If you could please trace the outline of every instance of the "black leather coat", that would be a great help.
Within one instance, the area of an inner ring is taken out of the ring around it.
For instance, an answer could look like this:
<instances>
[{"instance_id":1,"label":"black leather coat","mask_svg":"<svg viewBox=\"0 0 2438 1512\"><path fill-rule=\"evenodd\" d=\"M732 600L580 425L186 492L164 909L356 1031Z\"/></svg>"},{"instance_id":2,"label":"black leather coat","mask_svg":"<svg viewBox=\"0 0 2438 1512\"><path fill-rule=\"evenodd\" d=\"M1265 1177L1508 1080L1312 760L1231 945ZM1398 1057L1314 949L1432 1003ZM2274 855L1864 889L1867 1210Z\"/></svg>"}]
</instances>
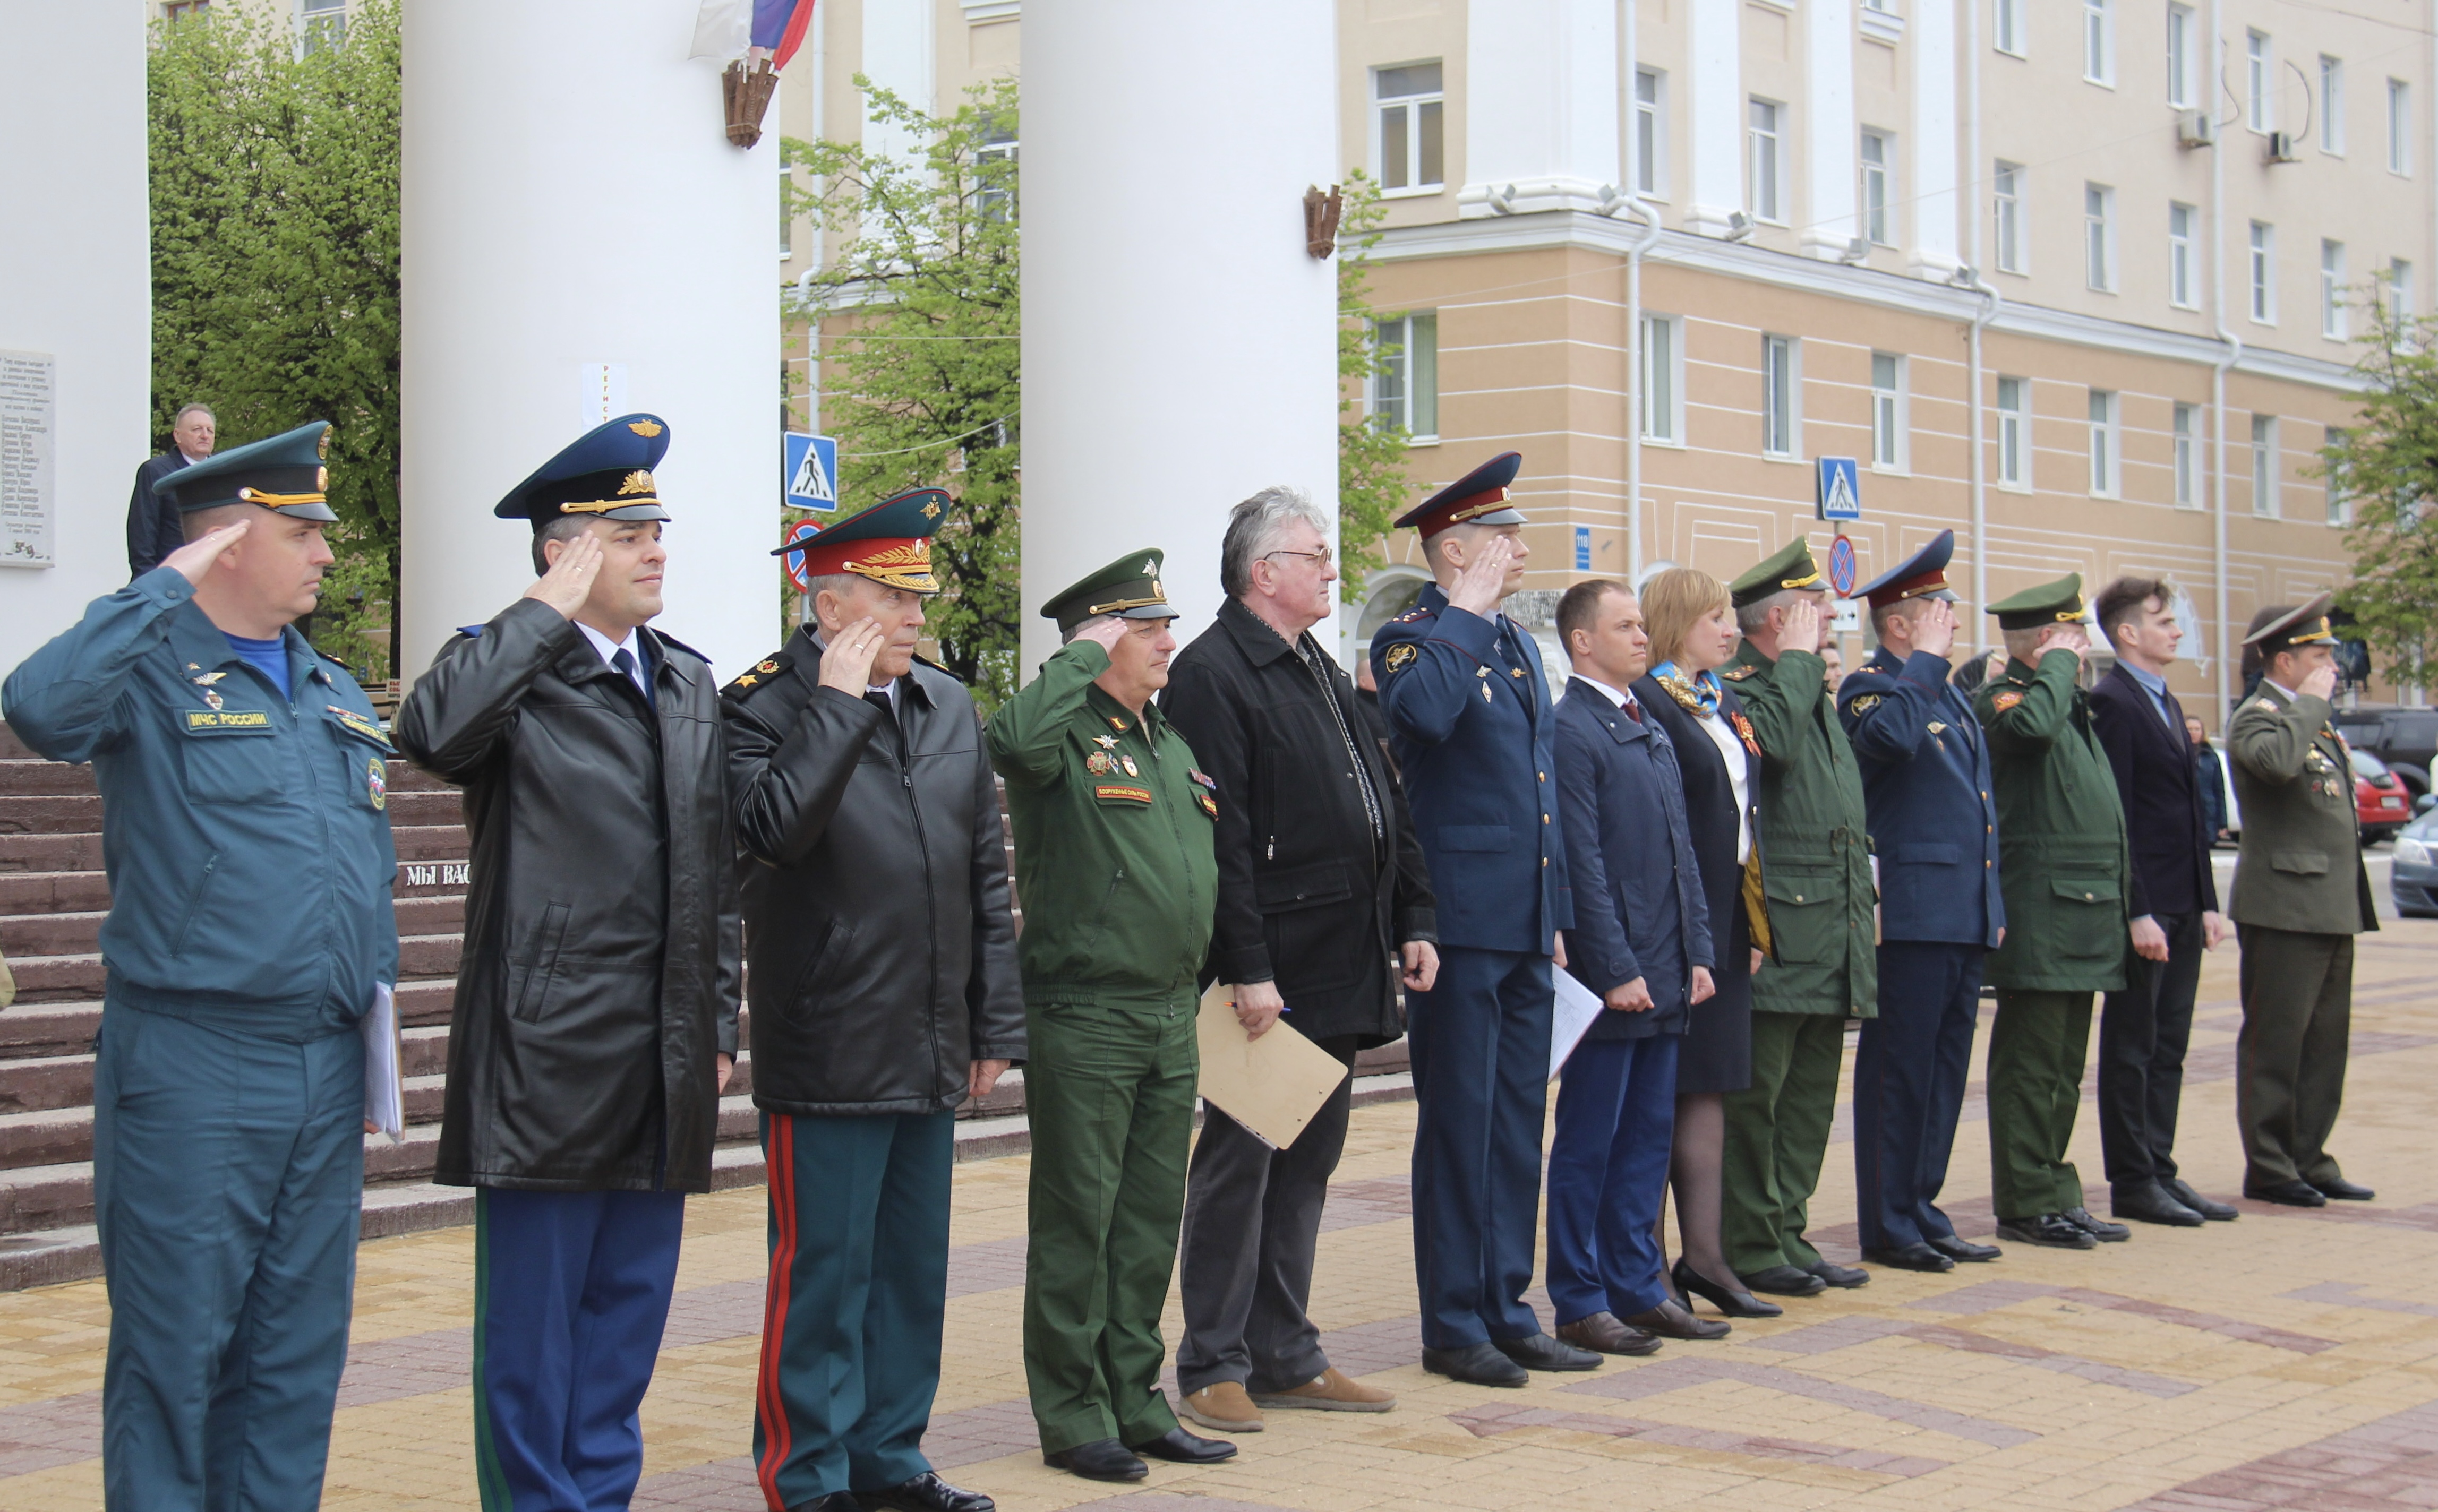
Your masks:
<instances>
[{"instance_id":1,"label":"black leather coat","mask_svg":"<svg viewBox=\"0 0 2438 1512\"><path fill-rule=\"evenodd\" d=\"M751 988L754 1101L768 1111L802 1115L927 1114L964 1102L971 1060L1023 1060L1027 1045L1000 808L976 711L965 688L948 674L920 661L896 685L896 729L881 709L860 697L819 686L820 642L801 629L786 646L724 689Z\"/></svg>"},{"instance_id":2,"label":"black leather coat","mask_svg":"<svg viewBox=\"0 0 2438 1512\"><path fill-rule=\"evenodd\" d=\"M472 855L464 947L452 1012L445 1112L434 1179L442 1184L556 1190L708 1190L718 1108L716 1053L734 1051L739 993L739 920L718 695L701 656L648 628L640 631L656 694L651 705L630 679L610 668L576 625L541 602L521 599L478 632L450 642L414 687L396 718L395 741L415 764L463 788Z\"/></svg>"}]
</instances>

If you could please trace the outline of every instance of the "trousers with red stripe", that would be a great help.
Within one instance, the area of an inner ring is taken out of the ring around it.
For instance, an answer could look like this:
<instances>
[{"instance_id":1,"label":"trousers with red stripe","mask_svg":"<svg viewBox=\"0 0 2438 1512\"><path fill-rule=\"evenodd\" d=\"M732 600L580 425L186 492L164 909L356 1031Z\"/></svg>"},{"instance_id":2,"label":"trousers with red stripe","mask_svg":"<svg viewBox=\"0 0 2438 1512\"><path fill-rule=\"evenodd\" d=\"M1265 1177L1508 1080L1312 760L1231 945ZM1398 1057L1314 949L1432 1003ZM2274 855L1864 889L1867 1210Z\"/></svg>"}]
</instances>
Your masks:
<instances>
[{"instance_id":1,"label":"trousers with red stripe","mask_svg":"<svg viewBox=\"0 0 2438 1512\"><path fill-rule=\"evenodd\" d=\"M764 1113L761 1131L768 1179L770 1265L754 1423L754 1458L764 1496L776 1512L842 1490L882 1490L931 1469L920 1448L939 1382L946 1283L955 1115L943 1113L821 1116Z\"/></svg>"}]
</instances>

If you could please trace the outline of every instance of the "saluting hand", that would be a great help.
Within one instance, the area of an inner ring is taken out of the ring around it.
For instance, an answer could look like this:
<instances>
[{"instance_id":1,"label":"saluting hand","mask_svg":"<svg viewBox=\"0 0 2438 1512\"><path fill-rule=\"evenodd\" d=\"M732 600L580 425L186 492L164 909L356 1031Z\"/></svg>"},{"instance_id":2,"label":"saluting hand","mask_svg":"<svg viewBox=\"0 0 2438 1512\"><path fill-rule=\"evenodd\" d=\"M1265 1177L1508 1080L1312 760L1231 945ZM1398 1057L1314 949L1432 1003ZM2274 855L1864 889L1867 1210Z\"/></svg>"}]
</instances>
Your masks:
<instances>
[{"instance_id":1,"label":"saluting hand","mask_svg":"<svg viewBox=\"0 0 2438 1512\"><path fill-rule=\"evenodd\" d=\"M563 617L572 620L586 603L604 558L601 541L589 532L570 538L543 576L524 591L523 597L545 603Z\"/></svg>"},{"instance_id":2,"label":"saluting hand","mask_svg":"<svg viewBox=\"0 0 2438 1512\"><path fill-rule=\"evenodd\" d=\"M1948 657L1953 645L1958 627L1952 605L1943 600L1934 600L1914 625L1914 642L1916 648L1944 659Z\"/></svg>"},{"instance_id":3,"label":"saluting hand","mask_svg":"<svg viewBox=\"0 0 2438 1512\"><path fill-rule=\"evenodd\" d=\"M1451 606L1486 618L1497 611L1508 571L1514 554L1514 540L1504 535L1493 535L1482 542L1478 554L1459 570L1447 596Z\"/></svg>"},{"instance_id":4,"label":"saluting hand","mask_svg":"<svg viewBox=\"0 0 2438 1512\"><path fill-rule=\"evenodd\" d=\"M1817 653L1822 640L1823 623L1819 606L1807 598L1798 598L1785 607L1779 637L1780 649Z\"/></svg>"},{"instance_id":5,"label":"saluting hand","mask_svg":"<svg viewBox=\"0 0 2438 1512\"><path fill-rule=\"evenodd\" d=\"M2321 698L2324 701L2332 699L2337 678L2337 669L2332 661L2317 667L2306 677L2296 690L2298 695Z\"/></svg>"},{"instance_id":6,"label":"saluting hand","mask_svg":"<svg viewBox=\"0 0 2438 1512\"><path fill-rule=\"evenodd\" d=\"M2048 652L2061 650L2074 656L2078 664L2087 647L2087 642L2078 624L2061 624L2048 627L2042 632L2036 649L2036 657L2044 657Z\"/></svg>"},{"instance_id":7,"label":"saluting hand","mask_svg":"<svg viewBox=\"0 0 2438 1512\"><path fill-rule=\"evenodd\" d=\"M250 528L251 519L246 519L214 530L184 545L166 558L161 565L175 569L196 588L201 588L213 565L225 551L244 536Z\"/></svg>"},{"instance_id":8,"label":"saluting hand","mask_svg":"<svg viewBox=\"0 0 2438 1512\"><path fill-rule=\"evenodd\" d=\"M1112 616L1080 629L1075 636L1075 640L1091 642L1113 653L1116 643L1128 632L1131 622Z\"/></svg>"},{"instance_id":9,"label":"saluting hand","mask_svg":"<svg viewBox=\"0 0 2438 1512\"><path fill-rule=\"evenodd\" d=\"M873 618L865 616L833 635L822 657L819 684L860 699L871 686L871 670L887 639Z\"/></svg>"}]
</instances>

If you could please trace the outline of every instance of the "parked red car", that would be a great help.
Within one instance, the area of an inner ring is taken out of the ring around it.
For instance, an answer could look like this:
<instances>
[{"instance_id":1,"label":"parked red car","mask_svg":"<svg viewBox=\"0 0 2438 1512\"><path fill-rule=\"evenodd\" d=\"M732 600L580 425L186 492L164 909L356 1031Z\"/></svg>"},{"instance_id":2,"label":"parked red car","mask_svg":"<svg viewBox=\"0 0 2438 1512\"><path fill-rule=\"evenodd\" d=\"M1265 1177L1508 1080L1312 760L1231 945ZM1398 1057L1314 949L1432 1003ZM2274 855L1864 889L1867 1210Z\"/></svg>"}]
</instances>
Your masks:
<instances>
[{"instance_id":1,"label":"parked red car","mask_svg":"<svg viewBox=\"0 0 2438 1512\"><path fill-rule=\"evenodd\" d=\"M2355 791L2362 842L2365 846L2394 835L2412 819L2412 794L2380 758L2358 747L2350 751L2355 779Z\"/></svg>"}]
</instances>

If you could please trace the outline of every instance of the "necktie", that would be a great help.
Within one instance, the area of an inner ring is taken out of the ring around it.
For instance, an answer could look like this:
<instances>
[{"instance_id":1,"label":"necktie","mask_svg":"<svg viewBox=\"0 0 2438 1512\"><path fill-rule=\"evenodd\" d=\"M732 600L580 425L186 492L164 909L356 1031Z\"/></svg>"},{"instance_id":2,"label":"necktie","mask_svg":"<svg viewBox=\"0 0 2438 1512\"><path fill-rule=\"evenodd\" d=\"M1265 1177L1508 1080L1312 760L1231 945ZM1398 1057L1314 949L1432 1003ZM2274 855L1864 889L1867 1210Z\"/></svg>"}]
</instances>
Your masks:
<instances>
[{"instance_id":1,"label":"necktie","mask_svg":"<svg viewBox=\"0 0 2438 1512\"><path fill-rule=\"evenodd\" d=\"M637 662L632 654L622 646L613 655L610 665L645 696L647 703L656 710L656 701L648 683L637 677Z\"/></svg>"},{"instance_id":2,"label":"necktie","mask_svg":"<svg viewBox=\"0 0 2438 1512\"><path fill-rule=\"evenodd\" d=\"M1621 708L1622 712L1640 724L1644 722L1644 715L1636 699L1629 693Z\"/></svg>"}]
</instances>

